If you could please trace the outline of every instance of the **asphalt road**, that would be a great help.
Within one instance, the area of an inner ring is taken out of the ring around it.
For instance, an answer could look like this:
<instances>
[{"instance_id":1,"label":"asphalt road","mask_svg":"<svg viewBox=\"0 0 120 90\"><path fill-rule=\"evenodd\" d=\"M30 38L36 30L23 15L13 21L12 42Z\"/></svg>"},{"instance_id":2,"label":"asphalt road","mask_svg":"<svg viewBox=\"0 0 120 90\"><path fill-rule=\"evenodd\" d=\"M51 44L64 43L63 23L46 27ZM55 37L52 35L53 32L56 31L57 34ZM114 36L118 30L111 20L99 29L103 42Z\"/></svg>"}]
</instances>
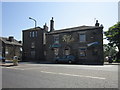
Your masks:
<instances>
[{"instance_id":1,"label":"asphalt road","mask_svg":"<svg viewBox=\"0 0 120 90\"><path fill-rule=\"evenodd\" d=\"M6 67L1 67L2 69L2 88L118 88L118 65L105 65L101 66L89 65L76 65L58 64L34 64L22 63L18 65L20 66Z\"/></svg>"}]
</instances>

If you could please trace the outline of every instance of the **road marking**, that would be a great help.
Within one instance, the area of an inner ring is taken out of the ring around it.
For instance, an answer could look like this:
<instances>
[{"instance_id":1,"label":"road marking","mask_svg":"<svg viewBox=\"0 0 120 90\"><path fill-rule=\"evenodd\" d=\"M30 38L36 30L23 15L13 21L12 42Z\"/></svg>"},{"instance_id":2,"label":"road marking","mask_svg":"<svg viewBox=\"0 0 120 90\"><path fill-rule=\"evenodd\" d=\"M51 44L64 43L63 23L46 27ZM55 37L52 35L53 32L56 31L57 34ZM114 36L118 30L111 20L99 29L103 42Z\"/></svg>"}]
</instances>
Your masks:
<instances>
[{"instance_id":1,"label":"road marking","mask_svg":"<svg viewBox=\"0 0 120 90\"><path fill-rule=\"evenodd\" d=\"M80 75L74 74L62 73L51 72L45 71L41 71L39 72L52 74L64 75L68 76L81 77L91 78L98 79L102 79L102 80L107 78L99 77L90 76Z\"/></svg>"},{"instance_id":2,"label":"road marking","mask_svg":"<svg viewBox=\"0 0 120 90\"><path fill-rule=\"evenodd\" d=\"M4 68L12 69L19 70L25 70L25 69L12 67L1 67Z\"/></svg>"},{"instance_id":3,"label":"road marking","mask_svg":"<svg viewBox=\"0 0 120 90\"><path fill-rule=\"evenodd\" d=\"M61 75L71 76L78 77L84 77L89 78L100 79L104 80L102 79L106 79L107 78L99 77L90 76L80 75L74 74L62 73L51 72L45 71L41 71L39 72L52 74ZM12 67L3 67L1 68L6 68L18 70L27 70L25 69ZM34 69L32 68L26 68L29 69Z\"/></svg>"}]
</instances>

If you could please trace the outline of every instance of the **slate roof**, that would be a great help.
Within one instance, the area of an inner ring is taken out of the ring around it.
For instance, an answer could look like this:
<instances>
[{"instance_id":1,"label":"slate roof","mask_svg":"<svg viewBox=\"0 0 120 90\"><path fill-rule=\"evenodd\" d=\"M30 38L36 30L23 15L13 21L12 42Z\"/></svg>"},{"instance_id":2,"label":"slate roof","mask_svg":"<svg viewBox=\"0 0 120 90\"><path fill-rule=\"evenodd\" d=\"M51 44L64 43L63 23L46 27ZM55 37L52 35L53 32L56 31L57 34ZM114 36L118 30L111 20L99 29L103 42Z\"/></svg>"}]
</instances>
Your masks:
<instances>
[{"instance_id":1,"label":"slate roof","mask_svg":"<svg viewBox=\"0 0 120 90\"><path fill-rule=\"evenodd\" d=\"M42 30L42 28L40 27L35 27L37 28L32 28L24 30L22 30L23 32L28 31L38 30Z\"/></svg>"},{"instance_id":2,"label":"slate roof","mask_svg":"<svg viewBox=\"0 0 120 90\"><path fill-rule=\"evenodd\" d=\"M15 39L12 40L14 41L9 41L9 38L4 37L0 37L0 40L6 44L13 45L22 46L22 43L18 43L20 42Z\"/></svg>"},{"instance_id":3,"label":"slate roof","mask_svg":"<svg viewBox=\"0 0 120 90\"><path fill-rule=\"evenodd\" d=\"M67 28L65 29L55 30L51 32L47 33L50 34L65 33L63 32L67 33L65 32L71 32L80 31L91 30L100 28L104 28L103 27L95 26L79 26L77 27Z\"/></svg>"}]
</instances>

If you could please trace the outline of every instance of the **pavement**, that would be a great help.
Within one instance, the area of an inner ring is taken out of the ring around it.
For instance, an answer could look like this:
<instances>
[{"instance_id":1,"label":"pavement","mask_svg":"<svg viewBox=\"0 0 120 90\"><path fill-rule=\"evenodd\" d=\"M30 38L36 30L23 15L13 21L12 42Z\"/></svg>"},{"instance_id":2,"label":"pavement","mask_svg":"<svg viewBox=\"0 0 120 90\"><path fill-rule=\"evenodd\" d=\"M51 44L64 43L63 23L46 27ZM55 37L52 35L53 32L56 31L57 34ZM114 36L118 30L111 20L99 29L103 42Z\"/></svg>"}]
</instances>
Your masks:
<instances>
[{"instance_id":1,"label":"pavement","mask_svg":"<svg viewBox=\"0 0 120 90\"><path fill-rule=\"evenodd\" d=\"M0 61L0 66L7 66L5 67L9 66L7 67L11 66L14 66L12 61L6 61L6 63L1 63ZM120 65L120 63L113 63L115 62L112 63L104 62L104 65ZM40 62L38 63L36 64L54 64L50 62ZM20 62L17 64L22 63L26 63L35 64L37 63L35 62ZM77 65L77 64L76 63L76 65Z\"/></svg>"},{"instance_id":2,"label":"pavement","mask_svg":"<svg viewBox=\"0 0 120 90\"><path fill-rule=\"evenodd\" d=\"M14 66L13 63L0 63L0 66L6 66L4 67Z\"/></svg>"},{"instance_id":3,"label":"pavement","mask_svg":"<svg viewBox=\"0 0 120 90\"><path fill-rule=\"evenodd\" d=\"M104 65L120 65L120 63L112 62L114 63L104 62Z\"/></svg>"},{"instance_id":4,"label":"pavement","mask_svg":"<svg viewBox=\"0 0 120 90\"><path fill-rule=\"evenodd\" d=\"M14 66L13 63L13 61L11 60L7 60L3 63L4 62L0 62L0 66L11 67L9 66Z\"/></svg>"}]
</instances>

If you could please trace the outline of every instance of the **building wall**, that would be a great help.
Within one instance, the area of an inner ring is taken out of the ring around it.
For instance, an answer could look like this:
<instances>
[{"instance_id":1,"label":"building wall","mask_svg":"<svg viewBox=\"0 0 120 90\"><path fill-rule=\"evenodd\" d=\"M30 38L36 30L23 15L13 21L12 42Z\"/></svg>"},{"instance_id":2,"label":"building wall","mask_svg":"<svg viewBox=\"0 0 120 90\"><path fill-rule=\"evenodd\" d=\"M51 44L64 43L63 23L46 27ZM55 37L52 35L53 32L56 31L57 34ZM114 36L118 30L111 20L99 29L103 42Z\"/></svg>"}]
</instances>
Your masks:
<instances>
[{"instance_id":1,"label":"building wall","mask_svg":"<svg viewBox=\"0 0 120 90\"><path fill-rule=\"evenodd\" d=\"M23 60L32 61L30 60L34 61L43 60L44 58L43 42L43 32L44 32L41 28L37 28L35 31L35 29L25 30L23 32ZM33 34L34 32L34 36Z\"/></svg>"},{"instance_id":2,"label":"building wall","mask_svg":"<svg viewBox=\"0 0 120 90\"><path fill-rule=\"evenodd\" d=\"M0 56L5 57L6 60L12 60L14 56L18 56L19 59L21 59L22 55L22 49L21 51L22 47L22 46L21 42L18 41L13 38L12 39L14 40L10 41L9 38L7 38L3 37L5 38L1 37L0 40L0 47L1 45L0 50Z\"/></svg>"},{"instance_id":3,"label":"building wall","mask_svg":"<svg viewBox=\"0 0 120 90\"><path fill-rule=\"evenodd\" d=\"M70 48L70 54L75 56L77 61L77 62L85 64L95 64L102 63L103 61L103 39L102 28L97 28L95 29L89 30L85 30L81 31L81 30L74 32L69 32L54 34L47 34L46 52L46 59L49 61L53 61L54 63L54 58L56 55L54 53L54 48L50 47L54 44L54 36L58 35L59 37L59 41L60 47L58 47L59 49L58 53L59 51L59 54L57 55L61 57L65 55L65 48L68 47ZM86 36L86 41L84 42L80 42L79 34L85 34ZM86 45L93 42L97 42L100 43L96 46L92 47L89 47ZM85 52L86 56L80 56L80 53L82 49L85 49ZM67 37L66 38L68 37L72 39L69 39L65 41L63 38Z\"/></svg>"},{"instance_id":4,"label":"building wall","mask_svg":"<svg viewBox=\"0 0 120 90\"><path fill-rule=\"evenodd\" d=\"M5 53L4 51L5 57L6 59L11 60L12 60L14 56L18 56L19 60L21 57L21 53L22 55L20 48L23 48L20 46L12 45L6 44L4 48L5 48Z\"/></svg>"}]
</instances>

